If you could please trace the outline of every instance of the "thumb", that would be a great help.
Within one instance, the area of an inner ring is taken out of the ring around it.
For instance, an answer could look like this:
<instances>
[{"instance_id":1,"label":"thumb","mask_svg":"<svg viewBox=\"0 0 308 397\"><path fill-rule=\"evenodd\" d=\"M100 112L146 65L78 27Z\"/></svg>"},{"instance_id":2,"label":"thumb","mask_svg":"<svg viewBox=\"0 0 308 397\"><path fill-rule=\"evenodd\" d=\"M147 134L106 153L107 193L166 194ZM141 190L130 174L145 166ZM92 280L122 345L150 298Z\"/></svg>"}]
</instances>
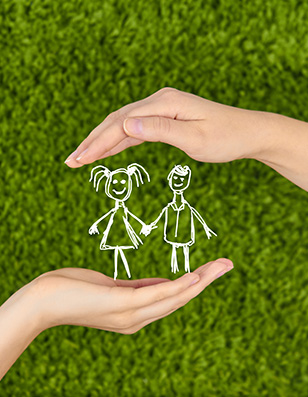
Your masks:
<instances>
[{"instance_id":1,"label":"thumb","mask_svg":"<svg viewBox=\"0 0 308 397\"><path fill-rule=\"evenodd\" d=\"M187 146L192 137L192 131L195 130L194 121L188 121L176 120L171 118L158 116L151 116L153 117L129 118L124 120L123 127L126 134L130 136L144 141L157 142L163 142L177 147L183 150L187 150Z\"/></svg>"}]
</instances>

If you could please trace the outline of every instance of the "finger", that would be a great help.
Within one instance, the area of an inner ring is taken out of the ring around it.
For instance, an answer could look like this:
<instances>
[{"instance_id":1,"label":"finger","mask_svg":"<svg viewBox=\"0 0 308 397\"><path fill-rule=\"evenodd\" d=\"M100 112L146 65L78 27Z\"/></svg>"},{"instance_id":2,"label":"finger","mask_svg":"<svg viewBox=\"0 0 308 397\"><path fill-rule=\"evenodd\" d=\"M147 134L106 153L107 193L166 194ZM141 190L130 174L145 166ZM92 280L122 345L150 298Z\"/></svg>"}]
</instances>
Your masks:
<instances>
[{"instance_id":1,"label":"finger","mask_svg":"<svg viewBox=\"0 0 308 397\"><path fill-rule=\"evenodd\" d=\"M138 139L129 137L124 133L123 127L123 121L120 119L109 125L110 126L105 127L101 134L98 135L79 155L75 154L76 158L70 161L69 165L73 167L73 160L78 166L86 164L89 164L99 159L107 157L106 153L107 154L112 155L124 150L129 146L137 145L144 142Z\"/></svg>"},{"instance_id":2,"label":"finger","mask_svg":"<svg viewBox=\"0 0 308 397\"><path fill-rule=\"evenodd\" d=\"M107 129L113 126L113 142L114 146L122 141L123 129L123 121L128 117L159 115L166 117L175 118L181 107L180 101L174 101L174 95L181 95L179 90L167 87L156 92L148 97L136 102L127 105L108 115L104 121L98 125L78 147L73 153L69 155L65 162L68 166L73 168L81 166L86 163L82 161L83 157L87 154L86 159L93 158L92 151L96 147L92 145L98 137L103 136L103 141L106 141L108 137L105 136ZM136 144L141 143L136 141L131 141L132 144ZM109 150L112 150L113 146L109 145Z\"/></svg>"},{"instance_id":3,"label":"finger","mask_svg":"<svg viewBox=\"0 0 308 397\"><path fill-rule=\"evenodd\" d=\"M103 130L105 131L101 134L88 145L86 149L81 152L76 158L76 161L82 164L89 164L95 161L104 155L105 152L112 150L116 146L125 140L126 136L122 127L122 122L117 121Z\"/></svg>"},{"instance_id":4,"label":"finger","mask_svg":"<svg viewBox=\"0 0 308 397\"><path fill-rule=\"evenodd\" d=\"M128 137L126 137L126 138L110 150L104 153L98 160L101 159L107 158L107 157L115 155L119 153L132 146L135 146L140 144L144 142L142 141L134 138Z\"/></svg>"},{"instance_id":5,"label":"finger","mask_svg":"<svg viewBox=\"0 0 308 397\"><path fill-rule=\"evenodd\" d=\"M200 278L198 274L192 273L188 273L183 276L175 280L150 286L143 287L135 290L132 297L131 307L143 307L162 300L171 296L178 294L186 289L191 285L198 282Z\"/></svg>"},{"instance_id":6,"label":"finger","mask_svg":"<svg viewBox=\"0 0 308 397\"><path fill-rule=\"evenodd\" d=\"M124 115L129 114L129 110L131 110L137 106L140 101L125 106L118 110L109 114L100 124L93 129L90 133L80 144L75 151L68 156L65 162L68 166L73 168L80 167L84 164L82 163L76 160L76 159L80 157L84 152L98 136L102 134L105 130L113 124L113 123L118 122L122 123L126 116Z\"/></svg>"},{"instance_id":7,"label":"finger","mask_svg":"<svg viewBox=\"0 0 308 397\"><path fill-rule=\"evenodd\" d=\"M80 144L78 148L82 150L91 143L107 128L115 122L121 120L123 122L125 118L129 115L133 116L138 114L147 115L150 109L157 109L157 94L160 92L156 92L151 95L147 97L137 101L128 104L114 111L107 116L98 126L94 128L85 140ZM152 105L149 107L146 105ZM86 143L88 145L83 145ZM135 110L138 109L138 111Z\"/></svg>"},{"instance_id":8,"label":"finger","mask_svg":"<svg viewBox=\"0 0 308 397\"><path fill-rule=\"evenodd\" d=\"M120 287L125 287L140 288L148 286L155 285L161 283L169 282L170 281L169 279L161 278L143 278L145 279L129 280L114 280L116 285Z\"/></svg>"},{"instance_id":9,"label":"finger","mask_svg":"<svg viewBox=\"0 0 308 397\"><path fill-rule=\"evenodd\" d=\"M188 121L171 119L166 117L157 116L155 117L151 117L129 118L125 119L123 126L125 133L129 136L143 141L156 142L163 142L175 146L182 150L184 150L191 146L193 139L198 131L198 126L199 120L190 120Z\"/></svg>"},{"instance_id":10,"label":"finger","mask_svg":"<svg viewBox=\"0 0 308 397\"><path fill-rule=\"evenodd\" d=\"M229 267L232 268L233 266L233 264L231 260L226 258L220 258L213 261L211 261L206 264L203 265L199 267L195 270L194 269L194 273L198 273L199 274L203 272L208 266L210 264L215 263L213 262L218 261L224 263Z\"/></svg>"},{"instance_id":11,"label":"finger","mask_svg":"<svg viewBox=\"0 0 308 397\"><path fill-rule=\"evenodd\" d=\"M86 144L83 144L82 151L81 153L79 148L78 148L75 155L75 160L80 164L89 164L103 157L108 152L114 151L116 147L120 145L125 149L125 138L129 138L128 137L124 130L124 122L125 118L121 114L117 119L107 125L102 129L100 134L97 134L96 138L90 142L88 140ZM145 140L137 137L130 137L130 144L139 144ZM144 106L138 109L140 113L138 114L147 113L145 109L149 109L149 105L148 106ZM153 111L155 111L155 106L152 104L150 107L154 107Z\"/></svg>"},{"instance_id":12,"label":"finger","mask_svg":"<svg viewBox=\"0 0 308 397\"><path fill-rule=\"evenodd\" d=\"M137 309L134 315L134 322L137 324L147 321L152 322L169 314L183 306L199 294L218 277L224 272L226 272L232 269L233 265L231 261L227 262L218 260L204 266L199 274L201 280L195 284L164 299L146 306ZM194 272L190 274L196 273Z\"/></svg>"}]
</instances>

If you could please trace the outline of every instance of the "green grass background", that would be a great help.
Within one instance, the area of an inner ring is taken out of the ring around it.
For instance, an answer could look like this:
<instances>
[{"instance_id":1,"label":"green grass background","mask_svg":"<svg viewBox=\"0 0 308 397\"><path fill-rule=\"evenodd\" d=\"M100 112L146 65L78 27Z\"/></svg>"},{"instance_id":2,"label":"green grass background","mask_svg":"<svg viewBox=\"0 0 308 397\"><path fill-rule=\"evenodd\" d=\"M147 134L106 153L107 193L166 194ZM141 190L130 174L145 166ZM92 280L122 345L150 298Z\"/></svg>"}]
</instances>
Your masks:
<instances>
[{"instance_id":1,"label":"green grass background","mask_svg":"<svg viewBox=\"0 0 308 397\"><path fill-rule=\"evenodd\" d=\"M2 303L18 289L43 272L64 267L85 267L113 275L112 254L99 251L99 236L88 236L88 227L114 204L102 192L97 195L88 180L92 165L72 170L63 163L68 154L112 111L149 95L167 85L233 106L275 112L308 121L308 3L300 0L255 0L247 2L229 0L191 1L128 0L50 1L3 0L0 4L0 154L1 170L0 203L1 209L0 240L0 297ZM186 307L131 336L67 325L44 331L20 357L3 380L0 387L0 396L308 396L307 321L308 297L307 194L263 164L250 160L237 161L226 164L206 164L195 162L178 150L160 143L147 143L100 162L113 170L137 161L151 173L151 183L134 190L128 203L130 210L149 223L172 197L165 180L173 164L188 164L192 170L192 181L186 197L219 235L208 241L200 229L191 252L191 269L218 257L227 257L234 261L235 269L216 281ZM170 277L170 247L163 242L161 225L146 240L139 250L127 254L133 278L158 276ZM124 268L119 266L119 277L126 278Z\"/></svg>"}]
</instances>

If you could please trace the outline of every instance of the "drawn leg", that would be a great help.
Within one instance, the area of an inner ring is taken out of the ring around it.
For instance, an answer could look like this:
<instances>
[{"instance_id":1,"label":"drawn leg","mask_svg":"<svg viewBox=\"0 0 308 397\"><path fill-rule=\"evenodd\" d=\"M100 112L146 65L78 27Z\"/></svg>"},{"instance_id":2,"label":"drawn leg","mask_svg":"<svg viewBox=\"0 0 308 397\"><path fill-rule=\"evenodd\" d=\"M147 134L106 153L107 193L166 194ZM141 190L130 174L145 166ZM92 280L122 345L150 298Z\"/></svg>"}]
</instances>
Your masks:
<instances>
[{"instance_id":1,"label":"drawn leg","mask_svg":"<svg viewBox=\"0 0 308 397\"><path fill-rule=\"evenodd\" d=\"M171 272L176 273L178 271L179 271L177 262L177 258L176 245L174 244L172 244L172 249L171 266Z\"/></svg>"},{"instance_id":2,"label":"drawn leg","mask_svg":"<svg viewBox=\"0 0 308 397\"><path fill-rule=\"evenodd\" d=\"M116 279L117 275L117 270L118 254L118 248L115 248L114 257L114 267L115 265L114 272L114 279Z\"/></svg>"},{"instance_id":3,"label":"drawn leg","mask_svg":"<svg viewBox=\"0 0 308 397\"><path fill-rule=\"evenodd\" d=\"M124 265L126 271L129 278L131 278L131 276L129 268L128 263L124 254L124 253L120 247L119 251Z\"/></svg>"},{"instance_id":4,"label":"drawn leg","mask_svg":"<svg viewBox=\"0 0 308 397\"><path fill-rule=\"evenodd\" d=\"M185 271L189 273L190 273L189 255L189 247L188 245L184 245L183 248L185 264Z\"/></svg>"}]
</instances>

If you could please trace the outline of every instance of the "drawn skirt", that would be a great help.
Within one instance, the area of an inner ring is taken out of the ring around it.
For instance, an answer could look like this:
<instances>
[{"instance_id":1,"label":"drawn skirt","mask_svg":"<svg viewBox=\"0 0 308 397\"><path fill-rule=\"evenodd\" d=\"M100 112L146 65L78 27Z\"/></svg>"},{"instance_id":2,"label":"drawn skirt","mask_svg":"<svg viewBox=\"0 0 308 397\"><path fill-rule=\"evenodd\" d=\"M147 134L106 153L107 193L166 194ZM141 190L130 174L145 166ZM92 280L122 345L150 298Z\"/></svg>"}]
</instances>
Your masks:
<instances>
[{"instance_id":1,"label":"drawn skirt","mask_svg":"<svg viewBox=\"0 0 308 397\"><path fill-rule=\"evenodd\" d=\"M139 244L144 244L140 238L134 230L130 224L128 220L127 215L123 208L120 208L111 214L106 230L104 231L102 241L101 239L100 249L103 250L119 248L138 248Z\"/></svg>"}]
</instances>

